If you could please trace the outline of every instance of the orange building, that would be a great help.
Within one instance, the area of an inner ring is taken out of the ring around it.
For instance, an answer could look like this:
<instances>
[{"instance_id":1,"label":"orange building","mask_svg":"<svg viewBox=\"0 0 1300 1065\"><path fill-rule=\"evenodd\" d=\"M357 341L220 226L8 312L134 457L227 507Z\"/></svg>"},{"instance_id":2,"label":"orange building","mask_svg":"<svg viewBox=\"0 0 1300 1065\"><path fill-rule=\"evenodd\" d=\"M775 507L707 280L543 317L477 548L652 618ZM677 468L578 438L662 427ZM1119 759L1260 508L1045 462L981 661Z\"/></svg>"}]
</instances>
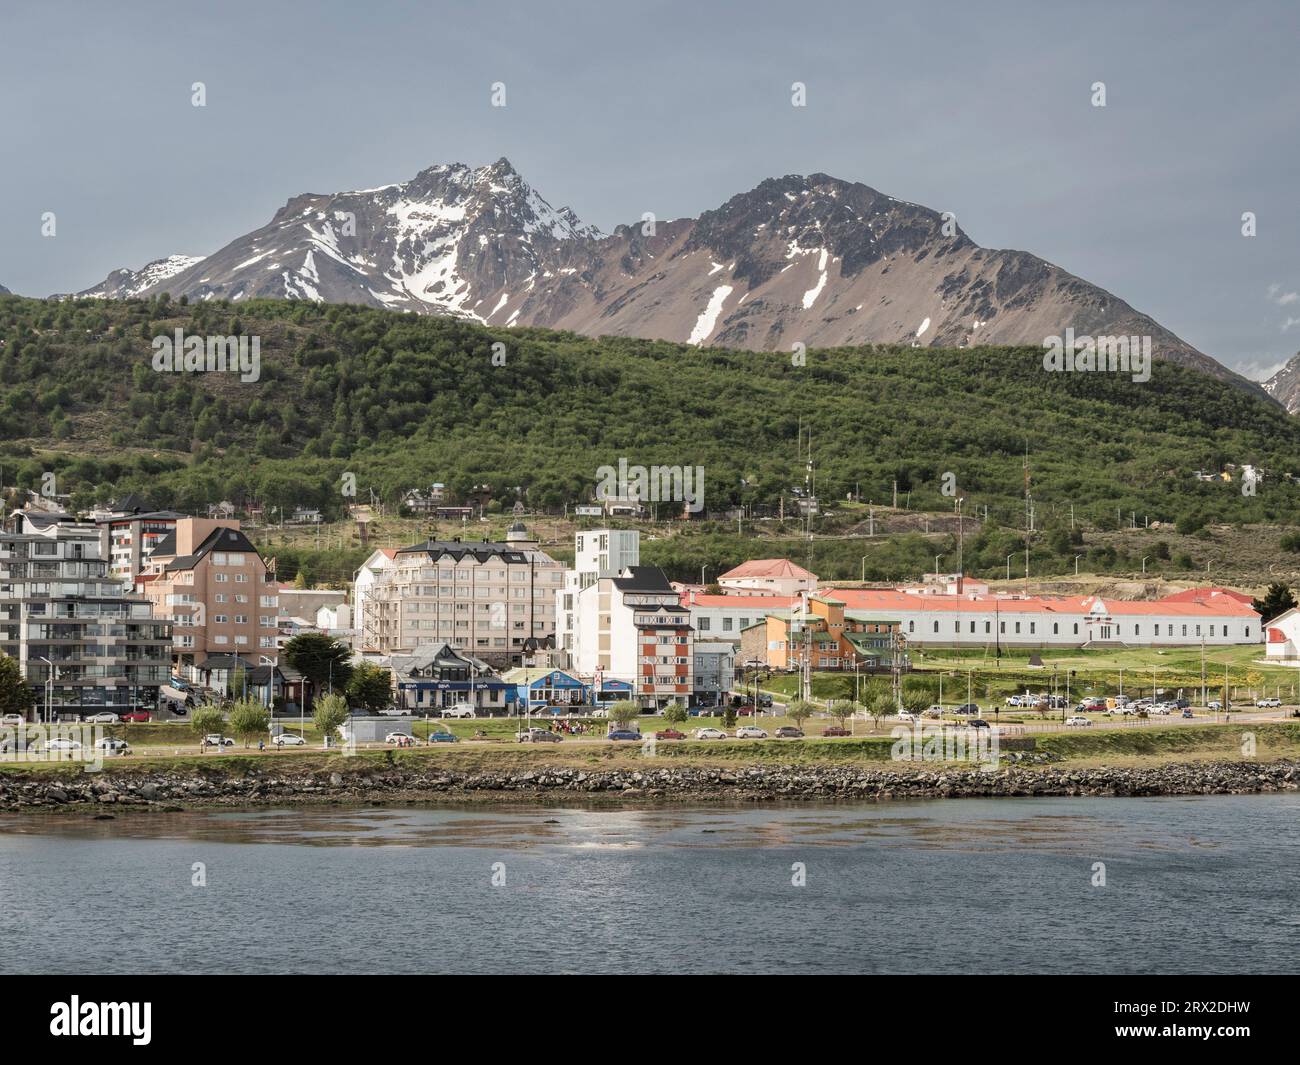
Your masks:
<instances>
[{"instance_id":1,"label":"orange building","mask_svg":"<svg viewBox=\"0 0 1300 1065\"><path fill-rule=\"evenodd\" d=\"M806 610L800 607L770 612L766 617L767 663L773 669L794 669L803 666L805 653L811 657L811 668L815 670L877 670L890 668L894 648L900 637L900 621L864 611L846 610L844 602L828 595L808 596Z\"/></svg>"}]
</instances>

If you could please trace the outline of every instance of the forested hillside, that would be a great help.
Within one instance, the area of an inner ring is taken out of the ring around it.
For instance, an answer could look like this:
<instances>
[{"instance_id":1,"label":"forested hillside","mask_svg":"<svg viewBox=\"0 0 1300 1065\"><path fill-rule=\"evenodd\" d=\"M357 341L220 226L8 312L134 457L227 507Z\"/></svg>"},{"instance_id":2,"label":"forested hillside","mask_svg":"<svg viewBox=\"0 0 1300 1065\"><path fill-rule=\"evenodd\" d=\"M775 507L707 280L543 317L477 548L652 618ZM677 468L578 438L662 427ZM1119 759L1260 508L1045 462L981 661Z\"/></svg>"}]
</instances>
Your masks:
<instances>
[{"instance_id":1,"label":"forested hillside","mask_svg":"<svg viewBox=\"0 0 1300 1065\"><path fill-rule=\"evenodd\" d=\"M1193 527L1204 521L1289 523L1300 495L1283 474L1300 473L1300 426L1280 409L1223 382L1171 364L1157 363L1147 384L1113 373L1045 373L1039 350L992 348L951 350L874 347L808 351L806 367L793 365L789 352L740 352L624 338L595 339L537 329L492 329L457 321L348 306L278 301L183 303L153 300L51 302L0 295L0 471L4 484L35 488L49 469L78 506L132 489L161 505L196 511L219 499L342 509L341 475L354 472L361 497L372 488L393 505L404 490L442 480L458 495L483 482L509 504L518 485L530 508L558 508L590 498L602 464L703 466L707 509L738 503L774 503L804 481L805 465L796 450L800 424L811 433L819 497L888 501L894 480L912 508L953 509L940 491L944 472L952 472L967 509L1012 526L1020 523L1026 447L1039 527L1061 522L1073 502L1079 519L1102 528L1130 512ZM260 337L261 379L243 384L235 374L157 373L152 367L152 337L186 332ZM1257 465L1267 472L1253 497L1235 485L1198 483L1191 471L1230 463Z\"/></svg>"}]
</instances>

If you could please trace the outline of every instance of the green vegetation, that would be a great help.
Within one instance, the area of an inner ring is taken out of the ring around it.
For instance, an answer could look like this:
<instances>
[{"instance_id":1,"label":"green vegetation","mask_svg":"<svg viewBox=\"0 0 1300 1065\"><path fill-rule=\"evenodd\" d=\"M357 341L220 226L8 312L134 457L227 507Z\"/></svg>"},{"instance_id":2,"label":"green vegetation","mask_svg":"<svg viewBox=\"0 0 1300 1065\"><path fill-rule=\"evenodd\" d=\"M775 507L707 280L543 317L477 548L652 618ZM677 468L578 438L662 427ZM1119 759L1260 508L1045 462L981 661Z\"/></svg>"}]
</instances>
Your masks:
<instances>
[{"instance_id":1,"label":"green vegetation","mask_svg":"<svg viewBox=\"0 0 1300 1065\"><path fill-rule=\"evenodd\" d=\"M267 509L314 505L334 518L344 513L343 473L355 473L359 501L373 491L395 512L402 492L438 479L464 499L478 483L494 486L489 515L510 507L516 485L530 509L555 511L589 497L602 464L703 465L708 510L739 504L786 510L764 550L805 560L790 492L806 472L794 442L811 425L819 496L840 506L815 522L817 532L840 517L867 518L843 500L890 501L896 483L901 507L951 513L954 501L940 492L944 472L953 472L967 515L990 519L966 529L966 571L995 577L1021 548L1023 458L1029 448L1038 529L1030 551L1033 571L1065 572L1081 554L1094 572L1134 571L1146 555L1148 572L1185 571L1203 562L1192 546L1216 524L1286 526L1300 507L1300 489L1283 475L1300 473L1300 423L1275 406L1213 378L1160 362L1146 385L1117 374L1046 374L1036 349L974 348L957 351L876 346L809 352L807 367L793 367L784 353L751 353L614 337L595 339L537 329L495 330L460 321L345 306L279 301L176 303L167 299L51 302L0 296L0 463L5 484L35 489L50 470L77 507L134 489L160 505L200 513L213 500L258 501ZM151 337L177 329L193 334L252 334L261 338L261 380L243 385L234 375L160 374L151 370ZM931 568L936 545L919 524L873 543L864 567L861 528L816 544L817 572L828 577L898 578ZM744 549L723 522L699 522L699 535L648 542L642 556L678 577L736 563ZM277 551L282 579L342 580L365 552L351 544ZM1253 463L1268 472L1256 495L1243 495L1232 484L1196 482L1191 472L1230 463ZM1107 535L1133 516L1170 524L1164 550L1133 550ZM945 528L941 564L955 565L956 538ZM492 365L491 344L507 345L506 366ZM628 409L653 412L652 418L609 416ZM1170 550L1173 534L1189 542Z\"/></svg>"}]
</instances>

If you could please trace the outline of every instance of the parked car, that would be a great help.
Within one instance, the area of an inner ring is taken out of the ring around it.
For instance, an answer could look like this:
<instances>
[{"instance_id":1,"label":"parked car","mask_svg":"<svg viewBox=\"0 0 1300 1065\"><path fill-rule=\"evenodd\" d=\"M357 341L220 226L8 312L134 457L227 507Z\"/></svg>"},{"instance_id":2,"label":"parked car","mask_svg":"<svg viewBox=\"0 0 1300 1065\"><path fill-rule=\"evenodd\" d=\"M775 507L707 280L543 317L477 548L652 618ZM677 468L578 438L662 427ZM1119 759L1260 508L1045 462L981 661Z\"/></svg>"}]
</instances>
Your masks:
<instances>
[{"instance_id":1,"label":"parked car","mask_svg":"<svg viewBox=\"0 0 1300 1065\"><path fill-rule=\"evenodd\" d=\"M467 718L471 719L476 717L476 711L473 705L466 703L458 703L450 707L444 707L440 715L445 718L449 717L453 718L462 719Z\"/></svg>"},{"instance_id":2,"label":"parked car","mask_svg":"<svg viewBox=\"0 0 1300 1065\"><path fill-rule=\"evenodd\" d=\"M775 734L776 738L803 738L805 734L799 728L791 726L784 726L776 729Z\"/></svg>"},{"instance_id":3,"label":"parked car","mask_svg":"<svg viewBox=\"0 0 1300 1065\"><path fill-rule=\"evenodd\" d=\"M119 719L123 722L146 723L151 720L151 715L148 711L140 710L134 710L121 714Z\"/></svg>"},{"instance_id":4,"label":"parked car","mask_svg":"<svg viewBox=\"0 0 1300 1065\"><path fill-rule=\"evenodd\" d=\"M415 745L414 737L408 734L399 732L393 732L386 735L385 742L400 747L409 747Z\"/></svg>"},{"instance_id":5,"label":"parked car","mask_svg":"<svg viewBox=\"0 0 1300 1065\"><path fill-rule=\"evenodd\" d=\"M933 704L924 712L924 716L930 718L941 718L944 712L943 706L939 704Z\"/></svg>"},{"instance_id":6,"label":"parked car","mask_svg":"<svg viewBox=\"0 0 1300 1065\"><path fill-rule=\"evenodd\" d=\"M278 735L273 738L272 743L276 746L298 746L307 744L305 738L299 734L285 732Z\"/></svg>"},{"instance_id":7,"label":"parked car","mask_svg":"<svg viewBox=\"0 0 1300 1065\"><path fill-rule=\"evenodd\" d=\"M1091 726L1092 722L1089 718L1080 715L1076 715L1068 718L1064 723L1068 726Z\"/></svg>"},{"instance_id":8,"label":"parked car","mask_svg":"<svg viewBox=\"0 0 1300 1065\"><path fill-rule=\"evenodd\" d=\"M661 730L654 733L655 740L683 740L686 738L685 734L673 728Z\"/></svg>"},{"instance_id":9,"label":"parked car","mask_svg":"<svg viewBox=\"0 0 1300 1065\"><path fill-rule=\"evenodd\" d=\"M754 726L747 726L738 727L735 734L737 738L747 738L764 739L768 738L768 733L764 729Z\"/></svg>"},{"instance_id":10,"label":"parked car","mask_svg":"<svg viewBox=\"0 0 1300 1065\"><path fill-rule=\"evenodd\" d=\"M986 720L979 718L974 718L967 723L969 728L990 728L990 724Z\"/></svg>"},{"instance_id":11,"label":"parked car","mask_svg":"<svg viewBox=\"0 0 1300 1065\"><path fill-rule=\"evenodd\" d=\"M430 733L427 740L429 745L436 743L452 743L459 742L459 737L450 732L438 730Z\"/></svg>"},{"instance_id":12,"label":"parked car","mask_svg":"<svg viewBox=\"0 0 1300 1065\"><path fill-rule=\"evenodd\" d=\"M1207 704L1207 709L1217 711L1224 709L1220 700L1210 700Z\"/></svg>"},{"instance_id":13,"label":"parked car","mask_svg":"<svg viewBox=\"0 0 1300 1065\"><path fill-rule=\"evenodd\" d=\"M23 724L25 720L23 716L15 713L9 713L0 717L0 725L9 726L19 725Z\"/></svg>"},{"instance_id":14,"label":"parked car","mask_svg":"<svg viewBox=\"0 0 1300 1065\"><path fill-rule=\"evenodd\" d=\"M124 754L129 750L129 745L126 740L115 738L103 738L96 744L96 748L109 753Z\"/></svg>"},{"instance_id":15,"label":"parked car","mask_svg":"<svg viewBox=\"0 0 1300 1065\"><path fill-rule=\"evenodd\" d=\"M728 738L728 734L724 731L713 727L703 727L694 730L694 735L696 739L724 739Z\"/></svg>"},{"instance_id":16,"label":"parked car","mask_svg":"<svg viewBox=\"0 0 1300 1065\"><path fill-rule=\"evenodd\" d=\"M967 703L954 708L953 713L957 715L967 716L972 715L978 716L980 712L980 708L977 704L971 703Z\"/></svg>"},{"instance_id":17,"label":"parked car","mask_svg":"<svg viewBox=\"0 0 1300 1065\"><path fill-rule=\"evenodd\" d=\"M42 746L42 750L46 752L69 751L81 750L82 744L78 741L66 738L55 738L46 741Z\"/></svg>"},{"instance_id":18,"label":"parked car","mask_svg":"<svg viewBox=\"0 0 1300 1065\"><path fill-rule=\"evenodd\" d=\"M1276 708L1281 706L1281 700L1277 698L1267 697L1262 697L1257 699L1255 704L1257 708Z\"/></svg>"},{"instance_id":19,"label":"parked car","mask_svg":"<svg viewBox=\"0 0 1300 1065\"><path fill-rule=\"evenodd\" d=\"M560 742L563 738L560 734L538 727L531 727L516 733L516 742Z\"/></svg>"},{"instance_id":20,"label":"parked car","mask_svg":"<svg viewBox=\"0 0 1300 1065\"><path fill-rule=\"evenodd\" d=\"M377 712L381 716L408 716L409 711L404 708L395 706L387 706Z\"/></svg>"},{"instance_id":21,"label":"parked car","mask_svg":"<svg viewBox=\"0 0 1300 1065\"><path fill-rule=\"evenodd\" d=\"M628 729L616 729L608 733L607 738L612 741L638 741L642 740L641 732Z\"/></svg>"},{"instance_id":22,"label":"parked car","mask_svg":"<svg viewBox=\"0 0 1300 1065\"><path fill-rule=\"evenodd\" d=\"M201 747L229 747L234 746L234 739L217 734L209 734L204 736L201 742Z\"/></svg>"},{"instance_id":23,"label":"parked car","mask_svg":"<svg viewBox=\"0 0 1300 1065\"><path fill-rule=\"evenodd\" d=\"M1184 708L1181 712L1181 717L1185 719L1191 719L1195 716L1190 708Z\"/></svg>"},{"instance_id":24,"label":"parked car","mask_svg":"<svg viewBox=\"0 0 1300 1065\"><path fill-rule=\"evenodd\" d=\"M918 718L913 714L905 710L900 710L897 714L897 720L901 722L912 723L917 722Z\"/></svg>"},{"instance_id":25,"label":"parked car","mask_svg":"<svg viewBox=\"0 0 1300 1065\"><path fill-rule=\"evenodd\" d=\"M604 719L608 718L609 713L608 708L602 708L597 708L592 711L590 715L593 718Z\"/></svg>"},{"instance_id":26,"label":"parked car","mask_svg":"<svg viewBox=\"0 0 1300 1065\"><path fill-rule=\"evenodd\" d=\"M822 737L846 737L852 735L849 730L841 726L830 726L822 730Z\"/></svg>"},{"instance_id":27,"label":"parked car","mask_svg":"<svg viewBox=\"0 0 1300 1065\"><path fill-rule=\"evenodd\" d=\"M116 713L108 712L98 712L84 719L89 723L116 723L120 720Z\"/></svg>"}]
</instances>

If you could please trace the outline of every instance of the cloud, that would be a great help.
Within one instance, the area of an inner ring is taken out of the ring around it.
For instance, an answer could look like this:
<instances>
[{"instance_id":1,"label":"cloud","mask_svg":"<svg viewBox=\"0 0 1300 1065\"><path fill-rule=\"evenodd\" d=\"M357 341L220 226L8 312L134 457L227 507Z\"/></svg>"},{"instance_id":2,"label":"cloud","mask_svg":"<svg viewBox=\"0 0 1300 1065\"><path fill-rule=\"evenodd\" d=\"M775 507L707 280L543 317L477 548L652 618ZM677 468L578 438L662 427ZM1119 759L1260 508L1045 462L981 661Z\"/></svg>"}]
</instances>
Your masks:
<instances>
[{"instance_id":1,"label":"cloud","mask_svg":"<svg viewBox=\"0 0 1300 1065\"><path fill-rule=\"evenodd\" d=\"M1286 332L1295 326L1300 325L1300 318L1289 316L1282 322L1281 331Z\"/></svg>"},{"instance_id":2,"label":"cloud","mask_svg":"<svg viewBox=\"0 0 1300 1065\"><path fill-rule=\"evenodd\" d=\"M1285 306L1300 301L1300 292L1291 291L1287 292L1282 292L1282 286L1277 283L1272 283L1268 289L1268 298L1278 306Z\"/></svg>"}]
</instances>

